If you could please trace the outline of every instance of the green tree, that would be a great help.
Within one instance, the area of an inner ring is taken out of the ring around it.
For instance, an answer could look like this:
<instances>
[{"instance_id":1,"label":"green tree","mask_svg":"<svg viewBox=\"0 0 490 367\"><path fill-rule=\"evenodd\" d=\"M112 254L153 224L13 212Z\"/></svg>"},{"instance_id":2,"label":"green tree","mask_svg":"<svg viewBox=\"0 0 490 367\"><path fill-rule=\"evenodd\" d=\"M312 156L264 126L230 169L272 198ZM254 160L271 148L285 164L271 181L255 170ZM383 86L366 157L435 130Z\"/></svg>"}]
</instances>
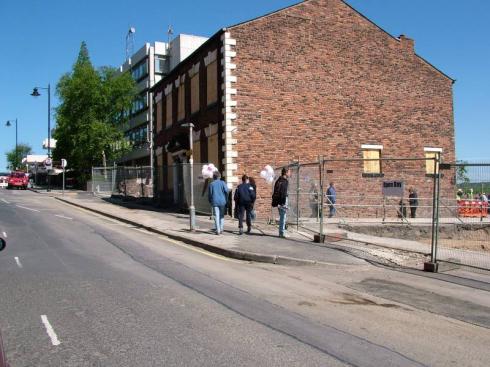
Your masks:
<instances>
[{"instance_id":1,"label":"green tree","mask_svg":"<svg viewBox=\"0 0 490 367\"><path fill-rule=\"evenodd\" d=\"M56 90L60 103L56 110L57 126L53 136L58 141L53 153L54 160L67 159L71 168L79 173L82 182L87 178L87 174L92 166L99 166L116 159L127 149L122 132L118 126L128 120L129 116L124 112L129 110L136 95L135 83L129 73L120 73L117 69L110 67L95 69L91 62L86 44L82 42L78 57L71 72L62 76L57 85Z\"/></svg>"},{"instance_id":2,"label":"green tree","mask_svg":"<svg viewBox=\"0 0 490 367\"><path fill-rule=\"evenodd\" d=\"M27 144L23 144L21 143L17 145L17 151L15 148L8 152L6 154L8 165L6 168L12 170L23 169L26 167L22 163L22 159L26 157L27 155L32 154L32 148Z\"/></svg>"}]
</instances>

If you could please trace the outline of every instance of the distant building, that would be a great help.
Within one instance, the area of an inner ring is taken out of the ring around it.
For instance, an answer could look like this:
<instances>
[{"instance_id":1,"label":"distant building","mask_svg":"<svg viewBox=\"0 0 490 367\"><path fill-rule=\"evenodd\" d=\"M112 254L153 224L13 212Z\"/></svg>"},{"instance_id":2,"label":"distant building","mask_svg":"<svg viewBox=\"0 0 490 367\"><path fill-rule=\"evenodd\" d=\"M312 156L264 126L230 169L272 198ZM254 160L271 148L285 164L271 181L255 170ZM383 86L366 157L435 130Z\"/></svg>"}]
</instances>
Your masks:
<instances>
[{"instance_id":1,"label":"distant building","mask_svg":"<svg viewBox=\"0 0 490 367\"><path fill-rule=\"evenodd\" d=\"M120 68L121 72L130 71L137 85L138 95L131 108L129 122L121 127L127 140L132 144L132 150L118 161L118 165L133 166L152 166L151 150L152 146L153 108L152 103L153 95L150 89L163 78L178 64L208 39L202 37L182 34L173 39L170 44L162 42L147 43L126 61Z\"/></svg>"},{"instance_id":2,"label":"distant building","mask_svg":"<svg viewBox=\"0 0 490 367\"><path fill-rule=\"evenodd\" d=\"M404 36L393 37L341 0L308 0L240 24L221 29L191 55L176 66L154 86L155 148L159 173L154 191L163 202L183 196L174 194L181 186L166 167L187 160L189 132L181 124L192 122L195 126L193 150L195 162L214 163L220 170L229 187L235 187L244 173L257 178L265 165L283 165L298 159L304 162L317 161L319 154L328 159L360 159L355 169L348 173L351 177L338 177L337 186L346 195L380 191L382 177L399 177L397 167L391 168L377 160L383 157L418 158L441 156L447 163L455 160L452 79L414 52L414 41ZM404 177L406 184L429 190L432 186L433 161L429 161L416 176L408 174ZM258 209L265 213L270 209L271 187L258 178Z\"/></svg>"}]
</instances>

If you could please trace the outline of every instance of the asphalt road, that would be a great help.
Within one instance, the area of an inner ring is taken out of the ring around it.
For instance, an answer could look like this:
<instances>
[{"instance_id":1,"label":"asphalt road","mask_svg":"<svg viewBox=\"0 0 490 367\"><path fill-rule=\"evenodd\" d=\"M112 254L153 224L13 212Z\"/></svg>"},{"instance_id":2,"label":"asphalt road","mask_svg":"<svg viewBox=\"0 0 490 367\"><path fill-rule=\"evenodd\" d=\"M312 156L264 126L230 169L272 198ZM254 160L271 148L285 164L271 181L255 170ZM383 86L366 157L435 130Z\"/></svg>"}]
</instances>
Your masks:
<instances>
[{"instance_id":1,"label":"asphalt road","mask_svg":"<svg viewBox=\"0 0 490 367\"><path fill-rule=\"evenodd\" d=\"M60 203L49 197L29 192L0 190L0 231L7 234L8 248L0 254L0 327L11 366L244 366L429 366L419 354L405 352L404 348L375 337L367 337L349 327L341 327L333 320L320 322L313 313L299 312L287 302L292 298L273 287L280 282L271 275L277 271L290 272L285 268L244 263L223 258ZM295 281L289 278L289 284L294 288Z\"/></svg>"}]
</instances>

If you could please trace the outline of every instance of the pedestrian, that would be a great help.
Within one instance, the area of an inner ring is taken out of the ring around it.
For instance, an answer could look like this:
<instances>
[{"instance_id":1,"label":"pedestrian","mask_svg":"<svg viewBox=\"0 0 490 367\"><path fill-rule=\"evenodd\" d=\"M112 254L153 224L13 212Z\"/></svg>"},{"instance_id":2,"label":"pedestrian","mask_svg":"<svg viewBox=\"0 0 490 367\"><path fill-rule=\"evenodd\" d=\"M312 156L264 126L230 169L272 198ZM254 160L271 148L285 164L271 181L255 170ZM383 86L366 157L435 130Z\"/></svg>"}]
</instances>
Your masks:
<instances>
[{"instance_id":1,"label":"pedestrian","mask_svg":"<svg viewBox=\"0 0 490 367\"><path fill-rule=\"evenodd\" d=\"M215 231L217 235L223 234L224 226L224 218L229 190L225 182L221 180L221 175L217 170L213 174L213 182L209 184L208 191L208 200L212 207L215 223Z\"/></svg>"},{"instance_id":2,"label":"pedestrian","mask_svg":"<svg viewBox=\"0 0 490 367\"><path fill-rule=\"evenodd\" d=\"M239 185L235 191L234 199L236 204L238 207L239 233L241 236L243 233L243 219L244 213L246 214L247 234L250 234L251 230L252 220L252 212L253 204L255 200L256 196L254 189L249 182L249 179L247 175L242 175L242 184Z\"/></svg>"},{"instance_id":3,"label":"pedestrian","mask_svg":"<svg viewBox=\"0 0 490 367\"><path fill-rule=\"evenodd\" d=\"M418 205L418 196L416 190L412 187L410 187L409 190L409 196L410 214L411 218L416 218L416 213Z\"/></svg>"},{"instance_id":4,"label":"pedestrian","mask_svg":"<svg viewBox=\"0 0 490 367\"><path fill-rule=\"evenodd\" d=\"M286 226L288 202L288 182L289 170L284 167L281 172L281 176L276 180L272 197L272 207L276 207L278 208L280 220L279 221L279 237L283 238L287 238L286 231Z\"/></svg>"},{"instance_id":5,"label":"pedestrian","mask_svg":"<svg viewBox=\"0 0 490 367\"><path fill-rule=\"evenodd\" d=\"M334 186L334 182L330 182L329 187L327 190L326 195L327 203L329 207L329 218L332 218L336 213L336 206L335 208L336 200L336 190Z\"/></svg>"},{"instance_id":6,"label":"pedestrian","mask_svg":"<svg viewBox=\"0 0 490 367\"><path fill-rule=\"evenodd\" d=\"M318 185L313 181L312 180L311 185L309 192L310 196L309 196L311 212L311 217L314 218L318 218L319 216L319 194Z\"/></svg>"},{"instance_id":7,"label":"pedestrian","mask_svg":"<svg viewBox=\"0 0 490 367\"><path fill-rule=\"evenodd\" d=\"M255 193L255 198L252 204L251 216L252 222L256 219L255 202L257 198L257 188L256 183L254 178L249 176L249 182Z\"/></svg>"}]
</instances>

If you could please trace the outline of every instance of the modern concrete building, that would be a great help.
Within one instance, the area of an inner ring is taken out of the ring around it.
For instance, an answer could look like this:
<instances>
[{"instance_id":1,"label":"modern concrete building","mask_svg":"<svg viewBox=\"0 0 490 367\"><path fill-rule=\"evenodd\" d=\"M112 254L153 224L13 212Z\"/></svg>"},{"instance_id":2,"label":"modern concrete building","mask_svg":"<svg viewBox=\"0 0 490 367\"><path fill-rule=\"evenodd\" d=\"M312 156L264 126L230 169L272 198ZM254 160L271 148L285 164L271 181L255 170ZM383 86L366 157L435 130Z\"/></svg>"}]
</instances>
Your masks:
<instances>
[{"instance_id":1,"label":"modern concrete building","mask_svg":"<svg viewBox=\"0 0 490 367\"><path fill-rule=\"evenodd\" d=\"M197 36L180 34L169 43L162 42L146 43L120 67L121 72L130 71L137 85L138 96L133 103L129 122L121 126L126 138L132 145L133 149L119 160L117 164L127 166L153 166L152 147L153 116L152 105L153 96L150 88L167 75L177 65L204 43L207 38Z\"/></svg>"}]
</instances>

